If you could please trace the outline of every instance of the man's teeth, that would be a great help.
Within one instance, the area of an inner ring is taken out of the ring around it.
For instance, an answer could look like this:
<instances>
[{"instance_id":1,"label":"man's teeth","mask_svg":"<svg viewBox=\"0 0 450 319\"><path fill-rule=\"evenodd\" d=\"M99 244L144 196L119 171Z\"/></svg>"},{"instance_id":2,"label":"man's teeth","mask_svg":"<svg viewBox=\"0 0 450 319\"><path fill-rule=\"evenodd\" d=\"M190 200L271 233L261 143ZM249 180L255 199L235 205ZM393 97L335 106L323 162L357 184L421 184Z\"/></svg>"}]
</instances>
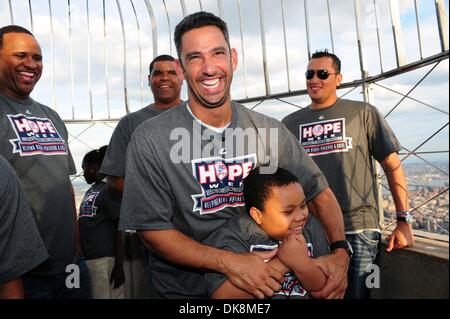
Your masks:
<instances>
[{"instance_id":1,"label":"man's teeth","mask_svg":"<svg viewBox=\"0 0 450 319\"><path fill-rule=\"evenodd\" d=\"M29 77L34 77L34 73L26 72L20 72L21 75Z\"/></svg>"},{"instance_id":2,"label":"man's teeth","mask_svg":"<svg viewBox=\"0 0 450 319\"><path fill-rule=\"evenodd\" d=\"M202 83L204 86L213 87L218 85L219 83L219 79L214 79L210 80L203 80Z\"/></svg>"}]
</instances>

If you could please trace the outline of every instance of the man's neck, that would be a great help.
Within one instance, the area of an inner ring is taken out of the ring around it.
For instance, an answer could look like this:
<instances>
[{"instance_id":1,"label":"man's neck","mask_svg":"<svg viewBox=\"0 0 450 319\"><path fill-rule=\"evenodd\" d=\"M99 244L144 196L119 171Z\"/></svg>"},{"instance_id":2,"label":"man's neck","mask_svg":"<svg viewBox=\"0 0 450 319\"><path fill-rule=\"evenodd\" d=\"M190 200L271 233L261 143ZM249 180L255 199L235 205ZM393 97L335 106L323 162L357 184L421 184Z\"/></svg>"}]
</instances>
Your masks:
<instances>
[{"instance_id":1,"label":"man's neck","mask_svg":"<svg viewBox=\"0 0 450 319\"><path fill-rule=\"evenodd\" d=\"M337 102L338 98L336 97L332 99L330 99L324 102L312 101L311 106L312 109L321 109L329 107L333 105Z\"/></svg>"},{"instance_id":2,"label":"man's neck","mask_svg":"<svg viewBox=\"0 0 450 319\"><path fill-rule=\"evenodd\" d=\"M173 107L178 105L182 102L181 99L177 99L171 102L167 103L165 103L160 101L156 101L152 104L153 106L154 107L161 110L166 110Z\"/></svg>"},{"instance_id":3,"label":"man's neck","mask_svg":"<svg viewBox=\"0 0 450 319\"><path fill-rule=\"evenodd\" d=\"M224 127L230 123L232 119L232 113L231 100L227 101L222 105L218 107L214 108L208 108L193 102L190 99L188 105L192 113L197 119L206 124L213 127L220 128Z\"/></svg>"},{"instance_id":4,"label":"man's neck","mask_svg":"<svg viewBox=\"0 0 450 319\"><path fill-rule=\"evenodd\" d=\"M1 93L5 96L11 98L15 100L21 101L25 101L29 99L30 95L29 94L25 96L21 95L14 94L14 93L8 90L2 89L0 89L0 93Z\"/></svg>"}]
</instances>

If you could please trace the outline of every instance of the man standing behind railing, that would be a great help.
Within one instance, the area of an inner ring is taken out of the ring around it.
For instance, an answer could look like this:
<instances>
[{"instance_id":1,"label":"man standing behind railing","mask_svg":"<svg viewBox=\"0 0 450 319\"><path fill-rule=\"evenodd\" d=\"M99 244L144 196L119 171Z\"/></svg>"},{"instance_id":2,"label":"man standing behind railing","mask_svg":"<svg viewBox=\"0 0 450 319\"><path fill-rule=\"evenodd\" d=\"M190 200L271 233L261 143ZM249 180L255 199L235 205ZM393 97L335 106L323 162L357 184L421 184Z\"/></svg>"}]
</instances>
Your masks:
<instances>
[{"instance_id":1,"label":"man standing behind railing","mask_svg":"<svg viewBox=\"0 0 450 319\"><path fill-rule=\"evenodd\" d=\"M31 32L20 26L11 25L0 28L0 153L8 160L15 170L25 191L27 199L35 216L37 225L50 257L47 261L23 276L23 280L26 298L50 299L57 298L88 298L90 290L89 274L84 260L77 255L75 248L80 246L76 240L78 232L73 188L69 176L77 172L67 143L68 133L63 121L54 110L33 100L30 95L40 78L43 68L41 48Z\"/></svg>"},{"instance_id":2,"label":"man standing behind railing","mask_svg":"<svg viewBox=\"0 0 450 319\"><path fill-rule=\"evenodd\" d=\"M121 202L123 192L125 172L126 149L131 137L138 126L148 119L152 118L181 103L180 94L182 83L182 79L177 73L174 64L174 58L169 55L160 55L154 59L150 64L149 69L148 81L154 97L154 102L142 109L124 116L119 122L113 133L104 159L100 170L100 174L107 175L107 188L108 194L117 200ZM144 258L147 259L146 252ZM145 261L146 266L148 261Z\"/></svg>"},{"instance_id":3,"label":"man standing behind railing","mask_svg":"<svg viewBox=\"0 0 450 319\"><path fill-rule=\"evenodd\" d=\"M400 144L385 120L374 107L366 103L338 99L336 91L342 80L340 59L335 55L325 51L314 53L308 65L306 76L308 93L312 101L311 105L284 118L283 122L297 138L323 172L338 200L344 215L346 236L353 249L349 270L349 283L345 298L368 298L370 290L366 287L367 268L375 262L381 235L375 199L376 183L372 157L379 161L386 174L397 212L397 227L389 237L387 251L412 245L414 241L411 229L412 217L408 212L408 197L406 179L397 153L401 148ZM329 249L333 250L339 246L331 244Z\"/></svg>"},{"instance_id":4,"label":"man standing behind railing","mask_svg":"<svg viewBox=\"0 0 450 319\"><path fill-rule=\"evenodd\" d=\"M177 73L173 62L175 59L169 55L160 55L153 60L150 65L148 78L150 87L154 97L154 102L142 109L124 116L119 122L113 133L101 168L100 173L107 176L107 188L109 193L117 199L121 200L124 186L126 152L127 146L136 128L145 121L160 114L166 110L175 106L181 103L180 94L182 84L182 80Z\"/></svg>"}]
</instances>

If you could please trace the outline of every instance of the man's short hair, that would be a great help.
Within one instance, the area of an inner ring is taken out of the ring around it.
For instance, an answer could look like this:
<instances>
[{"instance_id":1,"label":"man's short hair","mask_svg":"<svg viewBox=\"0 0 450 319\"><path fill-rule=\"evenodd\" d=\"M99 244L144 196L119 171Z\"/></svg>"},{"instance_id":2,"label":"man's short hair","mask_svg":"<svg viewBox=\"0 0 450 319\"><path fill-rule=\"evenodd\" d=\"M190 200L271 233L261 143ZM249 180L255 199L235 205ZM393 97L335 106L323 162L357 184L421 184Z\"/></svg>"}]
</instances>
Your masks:
<instances>
[{"instance_id":1,"label":"man's short hair","mask_svg":"<svg viewBox=\"0 0 450 319\"><path fill-rule=\"evenodd\" d=\"M327 57L332 59L333 61L333 67L337 73L340 73L341 71L341 62L339 58L334 54L327 51L329 50L326 49L322 51L317 51L312 55L311 59L325 58Z\"/></svg>"},{"instance_id":2,"label":"man's short hair","mask_svg":"<svg viewBox=\"0 0 450 319\"><path fill-rule=\"evenodd\" d=\"M224 36L224 37L230 49L229 34L228 29L226 23L220 18L211 13L203 11L200 11L187 16L176 26L174 34L174 39L179 59L181 59L181 51L182 47L181 40L183 34L191 30L199 28L206 26L215 26L219 28Z\"/></svg>"},{"instance_id":3,"label":"man's short hair","mask_svg":"<svg viewBox=\"0 0 450 319\"><path fill-rule=\"evenodd\" d=\"M1 28L0 29L0 50L3 46L3 44L4 34L11 33L25 33L30 35L34 37L34 36L30 31L23 27L16 25L8 25Z\"/></svg>"},{"instance_id":4,"label":"man's short hair","mask_svg":"<svg viewBox=\"0 0 450 319\"><path fill-rule=\"evenodd\" d=\"M276 172L271 174L264 174L265 168L267 172L267 167L259 167L251 171L249 175L244 180L244 195L245 205L248 213L253 206L263 212L265 203L268 200L272 193L272 188L276 186L277 187L286 186L293 183L299 183L297 177L290 172L280 167L278 167Z\"/></svg>"},{"instance_id":5,"label":"man's short hair","mask_svg":"<svg viewBox=\"0 0 450 319\"><path fill-rule=\"evenodd\" d=\"M162 61L170 61L172 62L176 59L170 55L162 54L164 55L160 55L153 59L149 66L149 74L151 74L153 70L154 64L155 62Z\"/></svg>"}]
</instances>

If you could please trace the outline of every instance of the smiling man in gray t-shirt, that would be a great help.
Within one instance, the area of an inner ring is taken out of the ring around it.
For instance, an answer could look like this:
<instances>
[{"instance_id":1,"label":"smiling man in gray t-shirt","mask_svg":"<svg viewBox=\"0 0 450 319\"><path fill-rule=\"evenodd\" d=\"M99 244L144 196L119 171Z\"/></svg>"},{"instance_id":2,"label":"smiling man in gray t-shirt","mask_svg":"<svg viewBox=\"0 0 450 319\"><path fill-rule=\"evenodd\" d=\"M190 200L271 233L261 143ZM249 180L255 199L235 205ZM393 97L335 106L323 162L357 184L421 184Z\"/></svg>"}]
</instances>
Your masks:
<instances>
[{"instance_id":1,"label":"smiling man in gray t-shirt","mask_svg":"<svg viewBox=\"0 0 450 319\"><path fill-rule=\"evenodd\" d=\"M204 245L202 241L231 217L244 212L242 181L252 169L263 164L282 166L296 174L303 185L310 209L321 221L331 242L345 239L342 216L338 204L320 171L293 136L280 122L231 102L230 89L233 73L237 66L237 51L230 48L227 26L220 18L205 12L198 12L188 16L177 25L174 38L180 60L176 61L188 84L189 101L142 124L135 132L128 147L125 187L119 227L123 229L135 229L152 250L152 273L156 297L206 297L203 276L204 269L224 273L232 283L256 297L272 296L274 291L278 291L283 274L263 261L277 252L260 255L254 253L238 254ZM324 288L317 296L336 298L342 296L346 286L346 274L349 258L345 249L337 249L333 254L317 259L318 264L330 274L330 278Z\"/></svg>"}]
</instances>

